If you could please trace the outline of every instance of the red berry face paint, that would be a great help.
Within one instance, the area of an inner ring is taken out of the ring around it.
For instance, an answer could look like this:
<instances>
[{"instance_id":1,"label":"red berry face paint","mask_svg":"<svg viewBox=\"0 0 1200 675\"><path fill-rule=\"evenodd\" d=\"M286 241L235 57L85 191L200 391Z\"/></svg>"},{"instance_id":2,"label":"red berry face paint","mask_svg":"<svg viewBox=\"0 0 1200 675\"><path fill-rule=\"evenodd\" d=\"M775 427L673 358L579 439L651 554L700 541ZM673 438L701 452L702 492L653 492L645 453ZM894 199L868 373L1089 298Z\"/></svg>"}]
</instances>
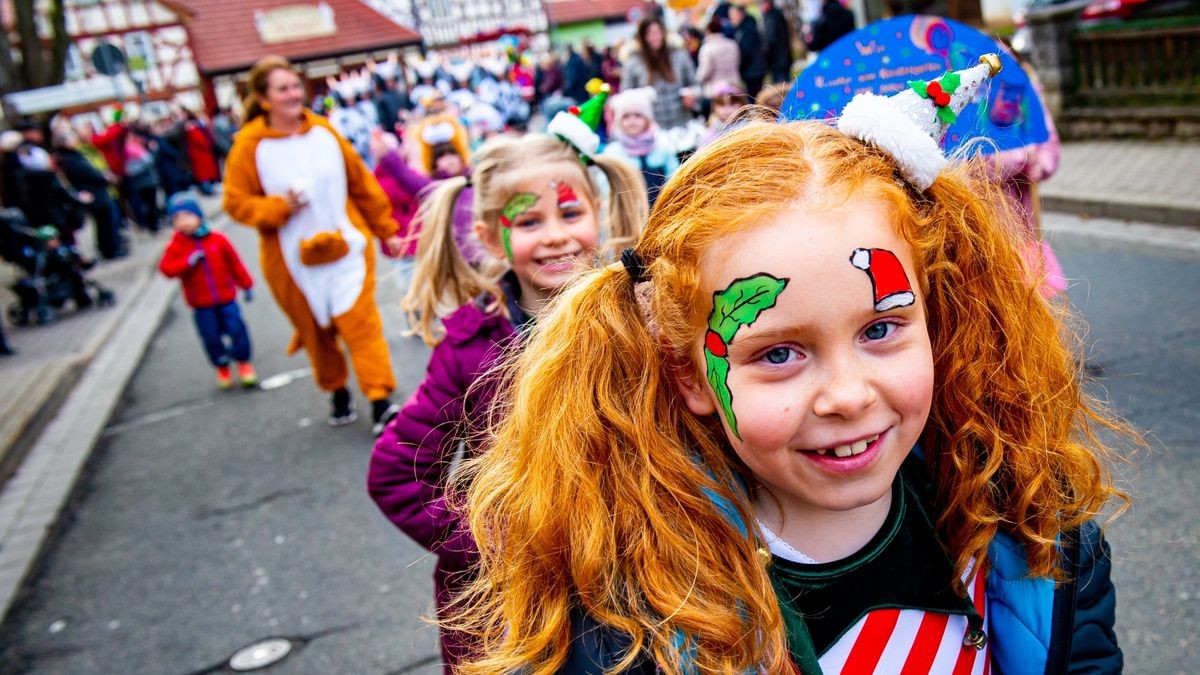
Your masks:
<instances>
[{"instance_id":1,"label":"red berry face paint","mask_svg":"<svg viewBox=\"0 0 1200 675\"><path fill-rule=\"evenodd\" d=\"M876 312L883 312L900 307L913 305L915 297L902 265L894 253L885 249L877 248L857 248L852 253L850 261L853 266L866 272L871 281L873 290L873 301Z\"/></svg>"}]
</instances>

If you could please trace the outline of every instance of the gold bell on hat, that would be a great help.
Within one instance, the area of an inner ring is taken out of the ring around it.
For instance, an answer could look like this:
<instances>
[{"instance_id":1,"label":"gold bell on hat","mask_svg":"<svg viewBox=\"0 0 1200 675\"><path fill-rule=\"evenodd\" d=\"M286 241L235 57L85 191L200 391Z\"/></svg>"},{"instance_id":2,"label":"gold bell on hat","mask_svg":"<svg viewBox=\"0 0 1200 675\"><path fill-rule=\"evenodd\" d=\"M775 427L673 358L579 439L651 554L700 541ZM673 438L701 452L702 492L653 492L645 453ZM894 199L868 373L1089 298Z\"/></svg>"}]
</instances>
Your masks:
<instances>
[{"instance_id":1,"label":"gold bell on hat","mask_svg":"<svg viewBox=\"0 0 1200 675\"><path fill-rule=\"evenodd\" d=\"M986 64L990 70L990 75L994 76L1002 70L1002 64L998 55L994 53L989 53L981 56L979 58L980 63Z\"/></svg>"}]
</instances>

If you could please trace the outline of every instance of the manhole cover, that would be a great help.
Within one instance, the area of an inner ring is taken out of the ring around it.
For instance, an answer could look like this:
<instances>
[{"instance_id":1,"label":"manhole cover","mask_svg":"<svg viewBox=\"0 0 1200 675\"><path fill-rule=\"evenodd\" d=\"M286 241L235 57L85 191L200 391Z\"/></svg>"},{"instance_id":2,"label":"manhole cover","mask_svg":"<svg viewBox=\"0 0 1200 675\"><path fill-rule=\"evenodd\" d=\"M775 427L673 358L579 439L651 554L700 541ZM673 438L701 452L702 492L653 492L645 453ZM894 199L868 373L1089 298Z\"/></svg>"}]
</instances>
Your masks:
<instances>
[{"instance_id":1,"label":"manhole cover","mask_svg":"<svg viewBox=\"0 0 1200 675\"><path fill-rule=\"evenodd\" d=\"M236 671L243 672L261 669L274 664L285 658L292 650L292 643L282 638L271 638L250 645L241 649L232 656L229 661L229 667Z\"/></svg>"}]
</instances>

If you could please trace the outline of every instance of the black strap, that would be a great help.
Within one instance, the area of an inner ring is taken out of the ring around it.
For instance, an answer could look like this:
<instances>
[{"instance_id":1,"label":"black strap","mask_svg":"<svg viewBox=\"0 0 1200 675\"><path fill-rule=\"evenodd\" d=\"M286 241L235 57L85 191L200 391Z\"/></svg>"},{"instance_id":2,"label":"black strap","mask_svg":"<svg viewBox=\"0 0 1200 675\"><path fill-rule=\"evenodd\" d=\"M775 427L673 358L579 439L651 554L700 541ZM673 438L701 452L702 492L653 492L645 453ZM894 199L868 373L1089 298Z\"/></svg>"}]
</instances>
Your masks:
<instances>
[{"instance_id":1,"label":"black strap","mask_svg":"<svg viewBox=\"0 0 1200 675\"><path fill-rule=\"evenodd\" d=\"M634 284L640 283L649 280L644 262L633 248L626 248L621 254L620 258L622 263Z\"/></svg>"}]
</instances>

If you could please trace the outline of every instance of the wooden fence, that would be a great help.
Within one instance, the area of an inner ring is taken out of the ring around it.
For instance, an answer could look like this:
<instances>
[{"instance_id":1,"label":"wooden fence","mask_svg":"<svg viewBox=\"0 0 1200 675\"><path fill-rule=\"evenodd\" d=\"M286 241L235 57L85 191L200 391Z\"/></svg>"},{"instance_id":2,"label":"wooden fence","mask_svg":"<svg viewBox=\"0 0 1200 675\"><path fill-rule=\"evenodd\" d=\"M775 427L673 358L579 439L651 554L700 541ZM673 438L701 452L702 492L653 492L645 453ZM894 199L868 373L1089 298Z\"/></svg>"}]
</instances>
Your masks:
<instances>
[{"instance_id":1,"label":"wooden fence","mask_svg":"<svg viewBox=\"0 0 1200 675\"><path fill-rule=\"evenodd\" d=\"M1076 97L1079 103L1097 105L1127 105L1142 106L1159 104L1200 105L1200 24L1187 26L1154 28L1081 31L1072 36L1075 70Z\"/></svg>"}]
</instances>

